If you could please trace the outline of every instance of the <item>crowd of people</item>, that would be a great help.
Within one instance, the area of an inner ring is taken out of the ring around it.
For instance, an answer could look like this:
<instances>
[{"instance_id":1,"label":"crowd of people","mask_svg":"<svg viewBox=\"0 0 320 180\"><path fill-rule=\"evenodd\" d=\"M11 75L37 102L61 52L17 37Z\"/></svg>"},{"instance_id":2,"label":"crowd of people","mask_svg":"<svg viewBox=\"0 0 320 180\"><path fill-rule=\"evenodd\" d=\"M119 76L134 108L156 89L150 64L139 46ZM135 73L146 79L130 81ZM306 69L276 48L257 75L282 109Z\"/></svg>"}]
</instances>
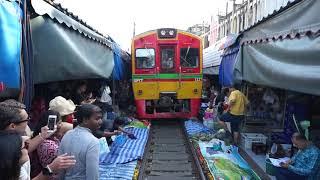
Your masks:
<instances>
[{"instance_id":1,"label":"crowd of people","mask_svg":"<svg viewBox=\"0 0 320 180\"><path fill-rule=\"evenodd\" d=\"M122 133L127 133L130 138L134 138L122 128L128 121L128 119L114 116L111 97L109 96L110 90L106 86L99 97L92 99L89 92L89 98L85 85L81 84L73 98L74 100L68 100L61 96L54 97L49 103L49 107L39 114L36 122L32 128L29 128L30 118L26 110L26 106L18 101L11 99L0 102L0 179L17 180L28 180L85 179L92 180L99 179L99 151L100 145L98 139L103 137L107 139L108 144L112 143L112 136ZM291 160L281 165L277 172L277 179L284 179L290 177L298 177L302 179L309 179L316 174L315 170L319 170L320 166L320 150L309 141L302 135L295 133L292 138L292 142L300 150ZM238 144L240 127L248 101L244 94L235 87L221 89L221 93L216 93L210 98L209 107L216 107L217 111L217 119L224 128L227 129L225 122L231 122L231 131L233 134L234 142ZM55 117L53 128L49 125L50 117ZM134 116L133 113L127 117Z\"/></svg>"},{"instance_id":2,"label":"crowd of people","mask_svg":"<svg viewBox=\"0 0 320 180\"><path fill-rule=\"evenodd\" d=\"M29 155L39 152L39 146L44 145L45 141L51 139L55 133L60 133L61 126L58 131L58 125L54 132L49 132L48 126L41 127L38 135L31 136L28 126L29 117L25 109L25 106L19 102L14 100L7 100L0 103L0 152L1 159L0 164L1 172L0 179L13 179L27 180L31 179L31 163L31 159ZM36 180L40 179L49 179L53 173L58 173L60 170L72 167L76 162L74 156L66 154L50 154L51 161L46 161L45 166L42 166L40 172L36 173L32 179Z\"/></svg>"},{"instance_id":3,"label":"crowd of people","mask_svg":"<svg viewBox=\"0 0 320 180\"><path fill-rule=\"evenodd\" d=\"M107 138L109 145L112 141L111 136L123 133L127 133L122 127L127 123L128 119L118 116L116 117L113 110L109 87L104 87L100 96L92 97L92 93L88 93L86 84L80 83L74 95L68 100L61 96L57 96L50 100L48 109L41 108L41 113L33 113L37 119L32 121L26 110L26 106L18 101L11 99L0 102L0 173L0 179L13 180L33 180L80 179L95 180L99 179L99 151L100 145L98 139L103 137ZM54 124L50 125L50 119L54 118ZM30 129L29 124L33 125Z\"/></svg>"}]
</instances>

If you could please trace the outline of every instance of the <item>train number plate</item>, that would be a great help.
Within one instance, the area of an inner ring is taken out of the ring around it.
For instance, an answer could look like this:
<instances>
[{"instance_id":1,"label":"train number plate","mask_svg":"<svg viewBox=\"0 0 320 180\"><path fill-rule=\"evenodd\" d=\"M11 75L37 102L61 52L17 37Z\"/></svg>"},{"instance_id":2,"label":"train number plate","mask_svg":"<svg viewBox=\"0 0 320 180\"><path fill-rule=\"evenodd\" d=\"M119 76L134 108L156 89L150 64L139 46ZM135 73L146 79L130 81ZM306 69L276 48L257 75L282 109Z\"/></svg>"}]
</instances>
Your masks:
<instances>
[{"instance_id":1,"label":"train number plate","mask_svg":"<svg viewBox=\"0 0 320 180\"><path fill-rule=\"evenodd\" d=\"M135 84L137 82L143 82L143 79L134 79Z\"/></svg>"},{"instance_id":2,"label":"train number plate","mask_svg":"<svg viewBox=\"0 0 320 180\"><path fill-rule=\"evenodd\" d=\"M201 78L195 78L195 81L201 81L203 79Z\"/></svg>"}]
</instances>

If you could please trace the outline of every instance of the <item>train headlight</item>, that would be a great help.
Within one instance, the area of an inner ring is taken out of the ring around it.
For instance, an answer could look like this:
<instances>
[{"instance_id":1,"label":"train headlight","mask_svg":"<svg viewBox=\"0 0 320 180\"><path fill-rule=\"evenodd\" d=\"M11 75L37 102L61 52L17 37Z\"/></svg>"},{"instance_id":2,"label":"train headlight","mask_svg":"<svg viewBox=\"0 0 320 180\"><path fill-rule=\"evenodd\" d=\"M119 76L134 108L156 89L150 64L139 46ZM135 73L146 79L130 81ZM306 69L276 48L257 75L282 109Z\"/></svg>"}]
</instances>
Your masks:
<instances>
[{"instance_id":1,"label":"train headlight","mask_svg":"<svg viewBox=\"0 0 320 180\"><path fill-rule=\"evenodd\" d=\"M138 95L142 95L143 93L143 91L142 90L138 90Z\"/></svg>"},{"instance_id":2,"label":"train headlight","mask_svg":"<svg viewBox=\"0 0 320 180\"><path fill-rule=\"evenodd\" d=\"M158 34L158 38L162 39L171 38L175 38L177 34L177 30L172 28L164 28L162 29L158 29L157 32Z\"/></svg>"},{"instance_id":3,"label":"train headlight","mask_svg":"<svg viewBox=\"0 0 320 180\"><path fill-rule=\"evenodd\" d=\"M194 89L193 92L194 94L198 94L198 89Z\"/></svg>"},{"instance_id":4,"label":"train headlight","mask_svg":"<svg viewBox=\"0 0 320 180\"><path fill-rule=\"evenodd\" d=\"M161 30L160 32L162 36L165 36L166 35L166 31L165 30Z\"/></svg>"}]
</instances>

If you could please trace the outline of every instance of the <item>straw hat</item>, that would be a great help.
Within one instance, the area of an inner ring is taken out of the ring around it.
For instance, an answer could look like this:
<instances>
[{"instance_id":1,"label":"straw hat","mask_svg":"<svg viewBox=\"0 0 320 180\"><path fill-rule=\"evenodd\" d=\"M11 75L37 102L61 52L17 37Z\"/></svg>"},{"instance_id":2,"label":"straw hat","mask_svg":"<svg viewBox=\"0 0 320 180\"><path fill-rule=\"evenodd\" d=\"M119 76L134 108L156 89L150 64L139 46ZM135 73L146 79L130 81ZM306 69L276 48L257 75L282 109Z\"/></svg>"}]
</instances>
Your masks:
<instances>
[{"instance_id":1,"label":"straw hat","mask_svg":"<svg viewBox=\"0 0 320 180\"><path fill-rule=\"evenodd\" d=\"M61 116L65 116L73 113L76 107L72 100L67 100L63 97L62 96L58 96L56 97L50 101L49 106L49 110L58 111Z\"/></svg>"}]
</instances>

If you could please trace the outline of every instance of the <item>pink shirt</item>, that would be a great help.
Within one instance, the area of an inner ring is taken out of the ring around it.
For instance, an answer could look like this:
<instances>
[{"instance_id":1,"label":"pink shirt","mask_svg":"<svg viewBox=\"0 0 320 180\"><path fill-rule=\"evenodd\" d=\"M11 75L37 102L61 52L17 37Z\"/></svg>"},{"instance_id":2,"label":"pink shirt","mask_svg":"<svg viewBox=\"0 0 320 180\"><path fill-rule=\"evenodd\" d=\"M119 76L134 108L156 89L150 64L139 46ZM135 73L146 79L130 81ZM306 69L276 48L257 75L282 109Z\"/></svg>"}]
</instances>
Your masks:
<instances>
[{"instance_id":1,"label":"pink shirt","mask_svg":"<svg viewBox=\"0 0 320 180\"><path fill-rule=\"evenodd\" d=\"M47 139L39 145L37 149L37 153L40 165L43 167L45 167L49 164L58 156L58 152L60 143L58 139ZM53 180L58 179L58 178L57 174L56 174L48 178Z\"/></svg>"}]
</instances>

